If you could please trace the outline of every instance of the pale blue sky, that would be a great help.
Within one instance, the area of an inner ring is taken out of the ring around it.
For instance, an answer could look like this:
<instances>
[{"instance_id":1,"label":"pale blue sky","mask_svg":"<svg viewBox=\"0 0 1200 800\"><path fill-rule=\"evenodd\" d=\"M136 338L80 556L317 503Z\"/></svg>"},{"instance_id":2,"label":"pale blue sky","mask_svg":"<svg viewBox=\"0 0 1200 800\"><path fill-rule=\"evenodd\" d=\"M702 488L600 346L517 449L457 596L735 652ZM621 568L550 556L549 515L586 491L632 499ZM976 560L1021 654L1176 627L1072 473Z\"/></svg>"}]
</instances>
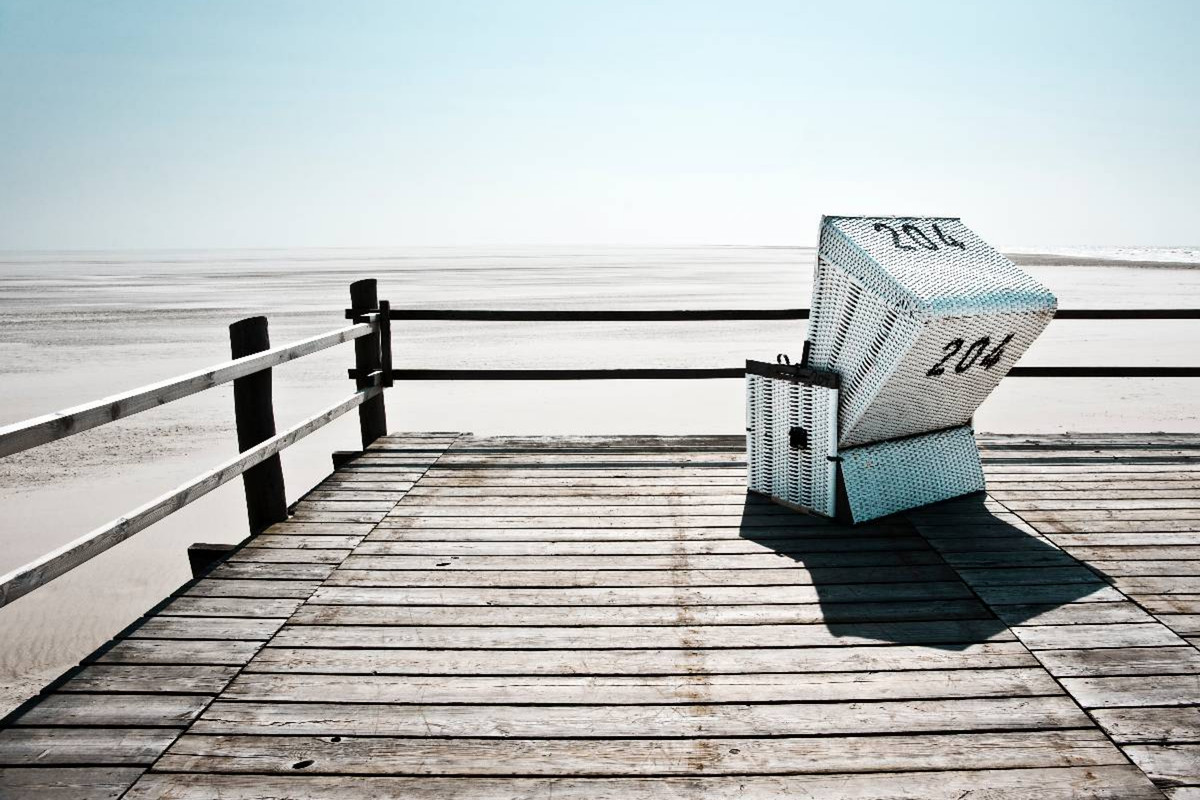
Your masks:
<instances>
[{"instance_id":1,"label":"pale blue sky","mask_svg":"<svg viewBox=\"0 0 1200 800\"><path fill-rule=\"evenodd\" d=\"M413 2L115 1L0 0L0 249L611 243L810 244L821 213L953 214L1002 245L1195 245L1200 238L1200 0L910 2L463 0Z\"/></svg>"}]
</instances>

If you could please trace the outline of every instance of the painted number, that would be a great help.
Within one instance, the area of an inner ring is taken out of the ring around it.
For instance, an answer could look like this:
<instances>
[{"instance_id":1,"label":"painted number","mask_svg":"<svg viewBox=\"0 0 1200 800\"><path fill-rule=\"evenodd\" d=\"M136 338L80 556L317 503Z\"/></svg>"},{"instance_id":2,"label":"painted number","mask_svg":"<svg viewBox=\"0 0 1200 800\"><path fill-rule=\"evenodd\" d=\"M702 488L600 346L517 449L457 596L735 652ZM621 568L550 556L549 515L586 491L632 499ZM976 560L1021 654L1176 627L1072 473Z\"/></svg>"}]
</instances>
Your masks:
<instances>
[{"instance_id":1,"label":"painted number","mask_svg":"<svg viewBox=\"0 0 1200 800\"><path fill-rule=\"evenodd\" d=\"M985 335L972 343L953 366L954 372L958 374L965 373L977 365L985 369L989 369L999 363L1003 357L1005 348L1013 339L1015 334L1009 333L989 352L985 356L985 352L991 345L991 338ZM966 344L965 340L957 338L947 343L942 349L945 355L926 372L927 376L934 377L945 374L946 368L951 360L957 356Z\"/></svg>"},{"instance_id":2,"label":"painted number","mask_svg":"<svg viewBox=\"0 0 1200 800\"><path fill-rule=\"evenodd\" d=\"M876 233L886 231L892 236L892 244L896 249L914 251L919 247L926 250L935 251L940 249L938 243L927 233L918 226L912 223L905 223L898 232L893 226L883 223L877 223L872 227ZM932 232L942 246L966 250L966 245L943 231L937 223L932 223ZM914 244L905 244L901 234L905 237Z\"/></svg>"}]
</instances>

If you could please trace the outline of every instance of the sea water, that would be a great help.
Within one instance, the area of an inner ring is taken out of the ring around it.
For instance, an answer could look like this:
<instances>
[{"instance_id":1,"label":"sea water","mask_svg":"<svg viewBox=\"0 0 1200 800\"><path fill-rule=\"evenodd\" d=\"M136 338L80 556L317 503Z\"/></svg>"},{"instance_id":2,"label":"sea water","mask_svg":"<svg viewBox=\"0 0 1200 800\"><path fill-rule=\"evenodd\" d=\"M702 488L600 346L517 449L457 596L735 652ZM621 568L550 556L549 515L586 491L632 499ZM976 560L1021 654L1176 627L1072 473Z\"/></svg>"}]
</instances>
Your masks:
<instances>
[{"instance_id":1,"label":"sea water","mask_svg":"<svg viewBox=\"0 0 1200 800\"><path fill-rule=\"evenodd\" d=\"M268 250L111 253L0 253L0 425L54 411L220 362L228 357L227 324L247 316L266 314L274 345L344 326L349 282L372 276L393 307L552 309L788 308L808 306L814 253L809 247L561 248ZM0 461L0 574L13 569L160 494L236 453L229 385ZM185 548L193 542L235 542L247 534L241 484L236 481L0 611L0 714L30 695L131 622L189 578ZM744 427L741 381L652 381L400 383L386 394L390 430L456 430L480 433L739 433ZM712 323L395 323L393 331L396 367L494 368L739 366L746 358L772 360L779 352L800 355L805 322ZM1107 431L1200 431L1200 380L1009 379L984 405L975 419L980 430L998 432ZM1200 249L1076 248L1017 258L1069 308L1200 307ZM1058 321L1021 361L1028 365L1199 365L1200 323L1192 321ZM275 409L280 430L351 393L352 346L344 345L275 369ZM328 473L330 451L358 448L357 416L351 413L282 455L290 502Z\"/></svg>"}]
</instances>

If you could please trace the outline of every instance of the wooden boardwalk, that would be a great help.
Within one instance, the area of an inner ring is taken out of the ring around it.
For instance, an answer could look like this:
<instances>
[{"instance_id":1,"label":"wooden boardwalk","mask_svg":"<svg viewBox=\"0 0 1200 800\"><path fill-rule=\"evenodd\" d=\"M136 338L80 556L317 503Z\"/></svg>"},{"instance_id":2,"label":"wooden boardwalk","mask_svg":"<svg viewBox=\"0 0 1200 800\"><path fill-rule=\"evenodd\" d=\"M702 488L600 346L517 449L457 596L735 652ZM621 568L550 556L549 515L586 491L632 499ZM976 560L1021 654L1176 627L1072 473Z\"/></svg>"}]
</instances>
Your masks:
<instances>
[{"instance_id":1,"label":"wooden boardwalk","mask_svg":"<svg viewBox=\"0 0 1200 800\"><path fill-rule=\"evenodd\" d=\"M846 529L746 497L743 441L738 437L484 438L453 434L405 434L383 438L308 494L291 518L249 541L207 576L191 583L9 720L0 732L0 798L50 798L588 798L1200 798L1200 436L983 437L989 494Z\"/></svg>"}]
</instances>

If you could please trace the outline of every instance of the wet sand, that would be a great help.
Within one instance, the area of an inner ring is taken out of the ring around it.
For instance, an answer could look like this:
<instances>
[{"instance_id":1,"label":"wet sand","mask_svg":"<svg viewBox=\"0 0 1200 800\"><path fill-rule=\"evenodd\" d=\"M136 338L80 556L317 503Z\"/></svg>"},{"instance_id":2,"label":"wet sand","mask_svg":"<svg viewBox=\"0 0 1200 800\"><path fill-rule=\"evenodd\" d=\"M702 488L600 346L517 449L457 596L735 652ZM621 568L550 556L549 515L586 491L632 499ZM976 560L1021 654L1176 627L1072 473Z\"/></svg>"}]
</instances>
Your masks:
<instances>
[{"instance_id":1,"label":"wet sand","mask_svg":"<svg viewBox=\"0 0 1200 800\"><path fill-rule=\"evenodd\" d=\"M812 248L708 248L596 248L247 251L119 253L0 254L0 423L12 422L219 362L228 357L227 324L260 312L270 316L272 342L279 344L341 326L351 280L378 277L382 295L396 306L483 308L750 308L808 306L813 256ZM40 449L0 460L0 573L14 568L157 495L236 452L230 387L226 386ZM234 482L48 586L0 610L0 714L71 666L188 578L186 546L197 541L234 542L246 535L241 487ZM743 390L739 381L616 382L416 383L398 386L387 395L392 430L466 430L482 433L735 433L743 427ZM396 365L449 368L727 366L802 348L805 323L408 323L395 325ZM1013 380L1005 382L976 416L979 429L998 432L1101 431L1200 431L1196 381ZM1092 263L1091 257L1017 255L1020 262L1058 293L1063 307L1200 307L1200 270L1152 258ZM1027 355L1024 364L1196 364L1200 327L1193 322L1071 321L1055 324ZM353 390L344 373L353 355L346 345L274 370L277 424L287 426ZM357 447L357 421L350 415L283 454L289 501L329 472L329 452Z\"/></svg>"}]
</instances>

